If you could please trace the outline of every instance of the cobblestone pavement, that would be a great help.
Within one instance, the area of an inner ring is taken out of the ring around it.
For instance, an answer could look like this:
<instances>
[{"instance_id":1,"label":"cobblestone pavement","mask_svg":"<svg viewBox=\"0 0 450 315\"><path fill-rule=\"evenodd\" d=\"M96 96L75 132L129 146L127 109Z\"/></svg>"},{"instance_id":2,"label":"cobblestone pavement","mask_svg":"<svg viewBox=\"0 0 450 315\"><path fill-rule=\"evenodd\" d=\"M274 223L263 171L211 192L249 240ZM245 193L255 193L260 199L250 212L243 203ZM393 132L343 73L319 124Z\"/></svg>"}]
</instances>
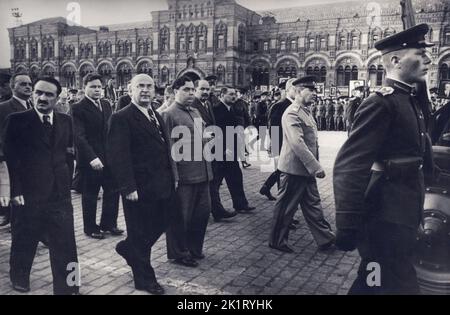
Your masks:
<instances>
[{"instance_id":1,"label":"cobblestone pavement","mask_svg":"<svg viewBox=\"0 0 450 315\"><path fill-rule=\"evenodd\" d=\"M300 211L295 215L300 221L299 228L290 234L290 242L295 250L295 254L286 254L269 248L267 243L274 203L258 193L260 187L269 174L267 167L261 166L261 161L251 161L252 166L243 171L246 193L250 203L258 208L251 214L240 214L226 222L216 223L211 219L208 227L204 250L206 257L196 269L176 265L167 261L165 237L161 238L153 248L152 261L159 282L165 287L167 294L346 294L355 276L359 257L354 253L346 253L339 251L319 252L302 216ZM122 295L147 293L134 289L131 272L125 262L114 250L116 243L123 238L108 235L106 239L100 241L87 238L83 233L80 195L73 195L76 235L82 278L81 294L113 294ZM346 136L345 132L319 132L321 161L327 174L325 180L319 180L319 187L326 218L334 227L334 203L331 178L333 162L339 148L345 140ZM52 294L52 281L47 248L39 246L31 274L31 294ZM16 294L10 287L9 276L9 260L10 234L3 228L0 232L0 294ZM224 183L221 193L224 205L231 209L231 199ZM125 228L122 212L119 219L119 226ZM271 191L276 194L275 187Z\"/></svg>"}]
</instances>

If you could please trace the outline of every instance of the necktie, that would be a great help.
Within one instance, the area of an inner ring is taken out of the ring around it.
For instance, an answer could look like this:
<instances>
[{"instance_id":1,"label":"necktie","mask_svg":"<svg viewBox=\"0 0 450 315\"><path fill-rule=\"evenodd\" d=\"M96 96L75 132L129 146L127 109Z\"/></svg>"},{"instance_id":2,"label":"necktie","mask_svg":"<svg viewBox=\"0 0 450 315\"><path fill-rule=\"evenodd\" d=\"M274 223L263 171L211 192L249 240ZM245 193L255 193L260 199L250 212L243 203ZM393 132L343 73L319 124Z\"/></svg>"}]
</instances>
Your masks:
<instances>
[{"instance_id":1,"label":"necktie","mask_svg":"<svg viewBox=\"0 0 450 315\"><path fill-rule=\"evenodd\" d=\"M27 100L26 103L27 109L29 109L33 108L31 100Z\"/></svg>"},{"instance_id":2,"label":"necktie","mask_svg":"<svg viewBox=\"0 0 450 315\"><path fill-rule=\"evenodd\" d=\"M50 116L48 115L43 115L43 122L44 126L48 128L48 127L51 128L52 126L51 122L50 121Z\"/></svg>"},{"instance_id":3,"label":"necktie","mask_svg":"<svg viewBox=\"0 0 450 315\"><path fill-rule=\"evenodd\" d=\"M98 108L101 113L102 111L102 107L100 101L101 100L95 100L95 104L97 108Z\"/></svg>"},{"instance_id":4,"label":"necktie","mask_svg":"<svg viewBox=\"0 0 450 315\"><path fill-rule=\"evenodd\" d=\"M158 130L162 140L163 142L164 140L162 129L160 124L154 112L151 108L148 108L148 113L151 121L157 129Z\"/></svg>"}]
</instances>

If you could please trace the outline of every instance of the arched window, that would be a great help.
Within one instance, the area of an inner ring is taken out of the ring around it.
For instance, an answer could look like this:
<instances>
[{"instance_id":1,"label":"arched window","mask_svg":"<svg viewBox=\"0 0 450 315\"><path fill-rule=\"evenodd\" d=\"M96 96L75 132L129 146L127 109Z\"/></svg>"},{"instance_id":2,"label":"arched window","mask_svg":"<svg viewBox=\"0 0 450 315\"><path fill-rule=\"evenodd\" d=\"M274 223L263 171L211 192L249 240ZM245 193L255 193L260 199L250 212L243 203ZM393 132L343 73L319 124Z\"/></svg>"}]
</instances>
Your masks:
<instances>
[{"instance_id":1,"label":"arched window","mask_svg":"<svg viewBox=\"0 0 450 315\"><path fill-rule=\"evenodd\" d=\"M384 74L384 69L382 65L378 65L377 70L377 77L376 82L377 86L381 86L383 84Z\"/></svg>"},{"instance_id":2,"label":"arched window","mask_svg":"<svg viewBox=\"0 0 450 315\"><path fill-rule=\"evenodd\" d=\"M112 68L109 64L105 63L99 67L98 72L102 77L103 78L103 82L104 84L106 83L109 78L110 80L113 70Z\"/></svg>"},{"instance_id":3,"label":"arched window","mask_svg":"<svg viewBox=\"0 0 450 315\"><path fill-rule=\"evenodd\" d=\"M50 66L47 66L43 69L42 73L44 76L48 76L53 77L55 76L55 70L54 68Z\"/></svg>"},{"instance_id":4,"label":"arched window","mask_svg":"<svg viewBox=\"0 0 450 315\"><path fill-rule=\"evenodd\" d=\"M238 50L243 51L245 50L245 26L241 24L238 29Z\"/></svg>"},{"instance_id":5,"label":"arched window","mask_svg":"<svg viewBox=\"0 0 450 315\"><path fill-rule=\"evenodd\" d=\"M356 30L353 30L351 34L351 49L356 50L358 50L360 47L360 32Z\"/></svg>"},{"instance_id":6,"label":"arched window","mask_svg":"<svg viewBox=\"0 0 450 315\"><path fill-rule=\"evenodd\" d=\"M322 66L320 69L319 77L318 82L323 83L327 82L326 81L327 69L325 66Z\"/></svg>"},{"instance_id":7,"label":"arched window","mask_svg":"<svg viewBox=\"0 0 450 315\"><path fill-rule=\"evenodd\" d=\"M140 74L142 73L147 74L152 77L152 70L151 66L149 62L146 61L139 64L137 69L137 73Z\"/></svg>"},{"instance_id":8,"label":"arched window","mask_svg":"<svg viewBox=\"0 0 450 315\"><path fill-rule=\"evenodd\" d=\"M314 74L313 69L312 67L308 67L306 71L306 75L309 76L313 76Z\"/></svg>"},{"instance_id":9,"label":"arched window","mask_svg":"<svg viewBox=\"0 0 450 315\"><path fill-rule=\"evenodd\" d=\"M341 33L339 37L339 45L338 45L340 50L347 50L347 34L345 33Z\"/></svg>"},{"instance_id":10,"label":"arched window","mask_svg":"<svg viewBox=\"0 0 450 315\"><path fill-rule=\"evenodd\" d=\"M290 50L293 51L297 51L297 41L296 39L292 39L290 43Z\"/></svg>"},{"instance_id":11,"label":"arched window","mask_svg":"<svg viewBox=\"0 0 450 315\"><path fill-rule=\"evenodd\" d=\"M118 66L117 71L118 85L121 87L126 88L128 81L131 80L132 76L132 69L130 65L128 63L124 62L125 63L122 63Z\"/></svg>"},{"instance_id":12,"label":"arched window","mask_svg":"<svg viewBox=\"0 0 450 315\"><path fill-rule=\"evenodd\" d=\"M62 86L69 88L72 88L76 86L76 76L75 78L76 73L76 69L71 66L65 66L62 71Z\"/></svg>"},{"instance_id":13,"label":"arched window","mask_svg":"<svg viewBox=\"0 0 450 315\"><path fill-rule=\"evenodd\" d=\"M238 68L237 77L238 85L243 85L244 83L244 73L243 68L239 66Z\"/></svg>"},{"instance_id":14,"label":"arched window","mask_svg":"<svg viewBox=\"0 0 450 315\"><path fill-rule=\"evenodd\" d=\"M316 46L315 48L315 38L311 37L308 40L308 46L309 50L315 50Z\"/></svg>"},{"instance_id":15,"label":"arched window","mask_svg":"<svg viewBox=\"0 0 450 315\"><path fill-rule=\"evenodd\" d=\"M79 47L79 58L83 59L84 57L85 59L85 44L83 43L81 43Z\"/></svg>"},{"instance_id":16,"label":"arched window","mask_svg":"<svg viewBox=\"0 0 450 315\"><path fill-rule=\"evenodd\" d=\"M319 50L327 50L327 41L326 37L320 37L320 45Z\"/></svg>"},{"instance_id":17,"label":"arched window","mask_svg":"<svg viewBox=\"0 0 450 315\"><path fill-rule=\"evenodd\" d=\"M337 70L337 86L344 86L345 84L344 70L343 66L339 66Z\"/></svg>"},{"instance_id":18,"label":"arched window","mask_svg":"<svg viewBox=\"0 0 450 315\"><path fill-rule=\"evenodd\" d=\"M163 67L161 70L161 79L160 77L161 84L165 84L169 83L169 69L168 71L167 67Z\"/></svg>"},{"instance_id":19,"label":"arched window","mask_svg":"<svg viewBox=\"0 0 450 315\"><path fill-rule=\"evenodd\" d=\"M445 63L443 63L440 68L440 80L450 80L450 75L449 66Z\"/></svg>"},{"instance_id":20,"label":"arched window","mask_svg":"<svg viewBox=\"0 0 450 315\"><path fill-rule=\"evenodd\" d=\"M104 49L104 54L103 56L104 58L112 56L112 46L111 42L107 41L105 44Z\"/></svg>"},{"instance_id":21,"label":"arched window","mask_svg":"<svg viewBox=\"0 0 450 315\"><path fill-rule=\"evenodd\" d=\"M358 80L358 68L357 66L353 66L352 68L351 75L351 80Z\"/></svg>"},{"instance_id":22,"label":"arched window","mask_svg":"<svg viewBox=\"0 0 450 315\"><path fill-rule=\"evenodd\" d=\"M94 72L94 68L90 65L88 64L86 64L82 66L79 72L80 77L80 81L81 83L83 79L87 74L92 73Z\"/></svg>"},{"instance_id":23,"label":"arched window","mask_svg":"<svg viewBox=\"0 0 450 315\"><path fill-rule=\"evenodd\" d=\"M270 82L269 69L268 67L259 66L255 68L254 67L252 74L253 85L258 86L268 86Z\"/></svg>"},{"instance_id":24,"label":"arched window","mask_svg":"<svg viewBox=\"0 0 450 315\"><path fill-rule=\"evenodd\" d=\"M139 39L136 46L137 54L139 56L145 55L144 54L144 41L143 39Z\"/></svg>"},{"instance_id":25,"label":"arched window","mask_svg":"<svg viewBox=\"0 0 450 315\"><path fill-rule=\"evenodd\" d=\"M97 56L99 57L103 57L104 53L104 44L103 42L99 42L97 46Z\"/></svg>"},{"instance_id":26,"label":"arched window","mask_svg":"<svg viewBox=\"0 0 450 315\"><path fill-rule=\"evenodd\" d=\"M160 51L163 52L168 52L170 48L169 42L170 38L170 32L168 28L166 27L160 31Z\"/></svg>"},{"instance_id":27,"label":"arched window","mask_svg":"<svg viewBox=\"0 0 450 315\"><path fill-rule=\"evenodd\" d=\"M205 51L206 49L207 28L203 23L202 23L197 28L197 47L199 51Z\"/></svg>"},{"instance_id":28,"label":"arched window","mask_svg":"<svg viewBox=\"0 0 450 315\"><path fill-rule=\"evenodd\" d=\"M223 65L219 65L217 68L217 83L221 83L224 84L225 82L225 69Z\"/></svg>"},{"instance_id":29,"label":"arched window","mask_svg":"<svg viewBox=\"0 0 450 315\"><path fill-rule=\"evenodd\" d=\"M36 39L32 39L30 43L30 56L31 60L37 60L38 56L38 44Z\"/></svg>"},{"instance_id":30,"label":"arched window","mask_svg":"<svg viewBox=\"0 0 450 315\"><path fill-rule=\"evenodd\" d=\"M227 28L226 24L222 23L217 26L216 37L216 49L217 49L221 50L226 49L227 35Z\"/></svg>"},{"instance_id":31,"label":"arched window","mask_svg":"<svg viewBox=\"0 0 450 315\"><path fill-rule=\"evenodd\" d=\"M118 57L119 57L123 56L124 52L123 42L120 39L116 44L116 53Z\"/></svg>"}]
</instances>

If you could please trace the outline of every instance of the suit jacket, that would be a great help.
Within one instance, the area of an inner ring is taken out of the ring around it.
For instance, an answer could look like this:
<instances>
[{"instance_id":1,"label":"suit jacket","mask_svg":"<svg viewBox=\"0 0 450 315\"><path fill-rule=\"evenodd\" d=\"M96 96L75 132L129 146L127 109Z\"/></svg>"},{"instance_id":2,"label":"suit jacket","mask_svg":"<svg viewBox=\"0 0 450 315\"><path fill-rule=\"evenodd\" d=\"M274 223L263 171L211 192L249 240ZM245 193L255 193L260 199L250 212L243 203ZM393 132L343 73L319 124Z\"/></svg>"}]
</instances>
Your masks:
<instances>
[{"instance_id":1,"label":"suit jacket","mask_svg":"<svg viewBox=\"0 0 450 315\"><path fill-rule=\"evenodd\" d=\"M4 129L6 118L12 113L25 111L26 109L20 102L13 97L8 100L4 102L0 103L0 131ZM2 146L3 148L3 139L1 139L0 142L0 160L4 159L3 151Z\"/></svg>"},{"instance_id":2,"label":"suit jacket","mask_svg":"<svg viewBox=\"0 0 450 315\"><path fill-rule=\"evenodd\" d=\"M113 114L110 123L108 134L107 151L110 158L108 161L112 174L118 186L118 190L125 196L134 191L138 192L139 198L156 200L168 198L174 190L174 181L178 181L178 176L175 164L171 157L170 150L170 138L166 127L160 115L156 111L155 114L163 130L163 141L158 130L140 110L133 103L122 110Z\"/></svg>"},{"instance_id":3,"label":"suit jacket","mask_svg":"<svg viewBox=\"0 0 450 315\"><path fill-rule=\"evenodd\" d=\"M276 149L273 142L276 139L272 139L271 146L271 150L273 153L278 152L278 154L281 150L283 139L282 117L287 108L291 105L291 101L287 98L285 98L274 104L270 109L268 116L268 123L269 133L272 137L271 131L271 127L279 127L279 131L278 146Z\"/></svg>"},{"instance_id":4,"label":"suit jacket","mask_svg":"<svg viewBox=\"0 0 450 315\"><path fill-rule=\"evenodd\" d=\"M195 98L194 103L190 106L198 110L206 125L206 127L216 124L212 105L211 104L207 99L206 103L207 105L205 109L205 107L198 98Z\"/></svg>"},{"instance_id":5,"label":"suit jacket","mask_svg":"<svg viewBox=\"0 0 450 315\"><path fill-rule=\"evenodd\" d=\"M293 175L313 177L317 171L322 168L318 160L318 142L317 127L314 119L309 110L295 103L288 107L282 117L283 135L283 145L281 149L278 165L278 169L283 172Z\"/></svg>"},{"instance_id":6,"label":"suit jacket","mask_svg":"<svg viewBox=\"0 0 450 315\"><path fill-rule=\"evenodd\" d=\"M72 111L74 130L74 139L77 157L77 162L80 168L90 168L90 162L98 157L105 166L107 161L106 154L106 140L108 129L108 122L112 114L112 110L108 101L104 99L100 100L102 107L102 112L89 99L85 97L80 102L73 105Z\"/></svg>"},{"instance_id":7,"label":"suit jacket","mask_svg":"<svg viewBox=\"0 0 450 315\"><path fill-rule=\"evenodd\" d=\"M70 198L71 177L69 173L69 168L66 157L67 150L73 146L73 137L72 122L70 116L54 112L53 123L53 139L46 138L43 124L35 110L31 109L23 112L11 114L6 120L4 149L11 182L11 197L23 195L25 200L25 204L44 204L50 201L63 200Z\"/></svg>"},{"instance_id":8,"label":"suit jacket","mask_svg":"<svg viewBox=\"0 0 450 315\"><path fill-rule=\"evenodd\" d=\"M233 105L230 108L230 110L228 110L225 104L220 101L213 109L214 115L216 122L216 126L222 130L222 136L216 136L215 138L219 143L223 143L223 151L225 155L226 149L232 150L234 154L234 160L237 160L239 153L239 157L244 157L244 147L240 147L238 152L238 135L234 133L234 139L227 139L226 126L234 127L239 126L238 120L234 111Z\"/></svg>"},{"instance_id":9,"label":"suit jacket","mask_svg":"<svg viewBox=\"0 0 450 315\"><path fill-rule=\"evenodd\" d=\"M127 93L126 95L122 95L118 100L117 109L116 109L117 111L120 110L125 107L131 103L131 98Z\"/></svg>"}]
</instances>

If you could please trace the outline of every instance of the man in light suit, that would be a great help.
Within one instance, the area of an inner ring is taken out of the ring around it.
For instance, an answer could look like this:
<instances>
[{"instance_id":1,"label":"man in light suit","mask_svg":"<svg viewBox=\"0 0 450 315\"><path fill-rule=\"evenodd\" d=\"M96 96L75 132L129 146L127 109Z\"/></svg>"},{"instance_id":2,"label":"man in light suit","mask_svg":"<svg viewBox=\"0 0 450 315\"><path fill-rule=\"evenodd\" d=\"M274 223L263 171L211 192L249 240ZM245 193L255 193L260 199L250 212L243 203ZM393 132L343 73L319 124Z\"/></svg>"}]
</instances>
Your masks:
<instances>
[{"instance_id":1,"label":"man in light suit","mask_svg":"<svg viewBox=\"0 0 450 315\"><path fill-rule=\"evenodd\" d=\"M283 134L283 145L281 150L278 168L281 172L278 199L275 206L269 243L269 247L292 254L293 250L288 244L289 226L297 209L299 202L306 221L320 250L328 249L334 244L335 236L331 231L331 227L324 217L316 178L325 178L325 173L318 160L318 151L317 128L315 121L308 108L315 97L315 85L313 76L308 76L296 80L291 84L296 87L295 102L288 107L282 118Z\"/></svg>"},{"instance_id":2,"label":"man in light suit","mask_svg":"<svg viewBox=\"0 0 450 315\"><path fill-rule=\"evenodd\" d=\"M4 129L6 118L12 113L24 111L33 107L30 97L32 93L32 82L29 76L25 74L19 73L12 76L10 80L10 85L13 95L10 99L4 102L0 103L0 131ZM0 221L0 226L6 226L10 220L10 207L6 203L0 204L0 215L2 219ZM0 139L0 163L4 164L5 160L2 147L4 142ZM2 181L3 185L9 185L9 181L4 171ZM5 168L6 164L1 167ZM5 194L6 190L4 190Z\"/></svg>"},{"instance_id":3,"label":"man in light suit","mask_svg":"<svg viewBox=\"0 0 450 315\"><path fill-rule=\"evenodd\" d=\"M127 239L116 244L116 252L123 257L132 270L136 289L147 291L153 294L164 294L164 289L157 281L150 259L151 249L158 239L167 229L172 212L176 206L175 186L177 186L178 176L176 166L170 154L170 138L163 120L159 114L152 109L150 105L155 93L155 85L153 79L145 74L138 74L131 81L132 103L112 116L108 134L107 149L111 170L123 199L124 212L127 229Z\"/></svg>"},{"instance_id":4,"label":"man in light suit","mask_svg":"<svg viewBox=\"0 0 450 315\"><path fill-rule=\"evenodd\" d=\"M77 254L74 230L73 211L70 191L71 181L66 156L67 152L73 145L73 134L71 118L67 115L55 112L54 108L62 88L56 79L49 77L42 77L37 80L34 86L33 96L35 108L9 115L6 122L4 141L4 151L10 176L11 188L11 201L14 206L12 214L12 238L10 262L10 277L14 291L25 292L30 291L30 274L38 243L43 236L47 236L50 253L50 259L53 277L53 289L55 294L78 294L79 281L70 281L73 270L77 268Z\"/></svg>"},{"instance_id":5,"label":"man in light suit","mask_svg":"<svg viewBox=\"0 0 450 315\"><path fill-rule=\"evenodd\" d=\"M203 151L207 139L203 139L203 131L205 124L199 112L190 106L195 99L194 92L194 84L188 77L180 77L174 81L172 86L175 93L175 103L161 114L172 138L173 148L183 142L183 148L190 148L190 153L184 152L176 161L179 178L179 185L177 191L180 206L177 210L167 232L167 255L169 259L174 259L175 263L190 267L196 267L199 263L195 260L204 259L203 246L206 230L211 209L211 202L209 184L213 176L210 162L206 160ZM176 128L185 128L189 129L190 137L185 138L185 134L177 132Z\"/></svg>"},{"instance_id":6,"label":"man in light suit","mask_svg":"<svg viewBox=\"0 0 450 315\"><path fill-rule=\"evenodd\" d=\"M109 120L112 114L112 109L108 101L104 99L100 99L101 93L101 76L92 72L84 77L83 82L85 88L86 96L80 102L73 105L72 113L74 125L74 139L76 148L77 164L81 173L82 201L84 231L87 236L96 239L104 239L104 232L109 232L113 235L117 236L122 234L124 230L118 229L117 223L119 200L119 194L115 192L109 168L107 164L106 147L106 139ZM97 201L100 187L103 187L103 192L102 215L99 227L96 223Z\"/></svg>"}]
</instances>

